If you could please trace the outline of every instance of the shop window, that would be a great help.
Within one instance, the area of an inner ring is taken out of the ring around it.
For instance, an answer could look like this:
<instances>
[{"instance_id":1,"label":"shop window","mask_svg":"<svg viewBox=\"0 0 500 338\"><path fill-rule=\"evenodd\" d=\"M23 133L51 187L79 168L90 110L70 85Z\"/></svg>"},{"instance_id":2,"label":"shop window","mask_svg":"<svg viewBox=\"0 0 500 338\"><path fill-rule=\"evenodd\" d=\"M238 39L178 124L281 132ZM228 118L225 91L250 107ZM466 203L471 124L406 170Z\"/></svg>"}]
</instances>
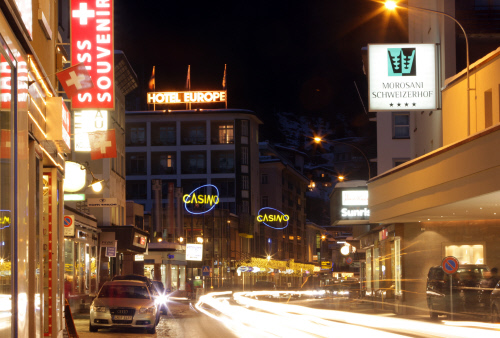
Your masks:
<instances>
[{"instance_id":1,"label":"shop window","mask_svg":"<svg viewBox=\"0 0 500 338\"><path fill-rule=\"evenodd\" d=\"M484 264L484 246L478 244L476 245L449 245L445 246L445 256L452 256L456 257L459 261L460 265L473 264Z\"/></svg>"},{"instance_id":2,"label":"shop window","mask_svg":"<svg viewBox=\"0 0 500 338\"><path fill-rule=\"evenodd\" d=\"M400 112L396 113L393 113L392 118L393 116L392 124L393 122L393 139L405 139L410 138L410 132L409 134L410 126L410 113L408 112Z\"/></svg>"}]
</instances>

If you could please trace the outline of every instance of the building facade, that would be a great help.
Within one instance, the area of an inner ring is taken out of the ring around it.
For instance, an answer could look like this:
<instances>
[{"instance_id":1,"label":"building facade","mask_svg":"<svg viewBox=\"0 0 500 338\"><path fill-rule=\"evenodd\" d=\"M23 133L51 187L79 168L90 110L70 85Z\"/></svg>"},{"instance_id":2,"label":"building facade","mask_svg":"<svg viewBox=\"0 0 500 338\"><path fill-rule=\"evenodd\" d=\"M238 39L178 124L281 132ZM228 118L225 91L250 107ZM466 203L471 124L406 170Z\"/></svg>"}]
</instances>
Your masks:
<instances>
[{"instance_id":1,"label":"building facade","mask_svg":"<svg viewBox=\"0 0 500 338\"><path fill-rule=\"evenodd\" d=\"M199 261L185 261L182 269L186 267L187 282L193 283L197 280L202 280L202 266L208 266L211 270L210 274L205 276L206 285L218 287L232 280L235 261L251 255L254 251L259 230L255 220L259 209L259 188L257 183L259 178L258 151L258 128L261 123L251 111L234 109L198 109L183 111L147 111L126 113L126 136L127 198L143 205L152 216L151 229L153 242L170 242L173 248L184 248L188 244L203 244L203 258ZM217 202L208 212L194 212L188 204L198 189L210 189L210 194L218 192ZM182 252L171 253L179 266ZM168 259L162 260L154 260L154 264L168 264ZM184 285L179 285L179 289L183 291Z\"/></svg>"}]
</instances>

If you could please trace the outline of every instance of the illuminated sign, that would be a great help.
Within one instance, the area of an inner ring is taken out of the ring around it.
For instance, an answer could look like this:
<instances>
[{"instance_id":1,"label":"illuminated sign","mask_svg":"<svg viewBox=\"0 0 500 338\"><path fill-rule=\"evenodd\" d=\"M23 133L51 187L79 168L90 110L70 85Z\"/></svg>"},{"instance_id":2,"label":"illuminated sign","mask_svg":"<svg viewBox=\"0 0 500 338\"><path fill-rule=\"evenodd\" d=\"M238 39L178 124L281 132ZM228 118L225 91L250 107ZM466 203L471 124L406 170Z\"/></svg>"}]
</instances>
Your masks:
<instances>
[{"instance_id":1,"label":"illuminated sign","mask_svg":"<svg viewBox=\"0 0 500 338\"><path fill-rule=\"evenodd\" d=\"M217 187L213 185L209 184L198 187L189 194L186 194L183 196L183 200L186 211L192 214L203 214L208 212L212 210L220 201L219 196L219 191ZM216 194L211 194L211 189L215 189Z\"/></svg>"},{"instance_id":2,"label":"illuminated sign","mask_svg":"<svg viewBox=\"0 0 500 338\"><path fill-rule=\"evenodd\" d=\"M370 210L366 208L360 209L354 209L342 208L341 211L341 217L344 218L350 218L369 217L370 215Z\"/></svg>"},{"instance_id":3,"label":"illuminated sign","mask_svg":"<svg viewBox=\"0 0 500 338\"><path fill-rule=\"evenodd\" d=\"M85 201L85 194L64 194L64 201Z\"/></svg>"},{"instance_id":4,"label":"illuminated sign","mask_svg":"<svg viewBox=\"0 0 500 338\"><path fill-rule=\"evenodd\" d=\"M203 253L203 244L186 244L186 260L193 261L202 261Z\"/></svg>"},{"instance_id":5,"label":"illuminated sign","mask_svg":"<svg viewBox=\"0 0 500 338\"><path fill-rule=\"evenodd\" d=\"M436 76L437 69L436 48L436 44L368 44L368 51L369 64L368 68L369 76L369 111L386 111L435 110L438 106L438 96Z\"/></svg>"},{"instance_id":6,"label":"illuminated sign","mask_svg":"<svg viewBox=\"0 0 500 338\"><path fill-rule=\"evenodd\" d=\"M74 127L75 151L84 152L90 152L91 149L88 134L90 132L100 131L104 131L108 130L108 111L85 110L87 111L74 111Z\"/></svg>"},{"instance_id":7,"label":"illuminated sign","mask_svg":"<svg viewBox=\"0 0 500 338\"><path fill-rule=\"evenodd\" d=\"M226 91L187 91L183 92L147 92L147 104L161 104L184 103L205 103L222 102L226 102Z\"/></svg>"},{"instance_id":8,"label":"illuminated sign","mask_svg":"<svg viewBox=\"0 0 500 338\"><path fill-rule=\"evenodd\" d=\"M268 207L264 207L259 210L257 218L257 221L262 223L267 226L274 229L279 230L286 228L288 225L290 217L282 212L276 209Z\"/></svg>"},{"instance_id":9,"label":"illuminated sign","mask_svg":"<svg viewBox=\"0 0 500 338\"><path fill-rule=\"evenodd\" d=\"M47 124L47 135L49 139L54 141L61 152L69 152L71 149L71 141L70 136L71 132L70 119L70 113L61 97L48 97L46 101L46 110L49 121Z\"/></svg>"},{"instance_id":10,"label":"illuminated sign","mask_svg":"<svg viewBox=\"0 0 500 338\"><path fill-rule=\"evenodd\" d=\"M30 37L31 38L32 38L33 30L32 25L33 27L33 19L32 0L14 0L15 3L21 17L22 22L23 22L28 33Z\"/></svg>"},{"instance_id":11,"label":"illuminated sign","mask_svg":"<svg viewBox=\"0 0 500 338\"><path fill-rule=\"evenodd\" d=\"M85 1L83 0L71 0L71 26L70 30L71 34L71 57L72 65L84 63L94 83L94 87L83 93L79 93L72 101L72 109L114 109L114 31L113 0L107 0Z\"/></svg>"},{"instance_id":12,"label":"illuminated sign","mask_svg":"<svg viewBox=\"0 0 500 338\"><path fill-rule=\"evenodd\" d=\"M138 247L145 248L146 246L146 237L136 232L134 234L133 245Z\"/></svg>"},{"instance_id":13,"label":"illuminated sign","mask_svg":"<svg viewBox=\"0 0 500 338\"><path fill-rule=\"evenodd\" d=\"M346 206L359 205L368 205L368 190L345 190L343 191L342 192L342 205Z\"/></svg>"}]
</instances>

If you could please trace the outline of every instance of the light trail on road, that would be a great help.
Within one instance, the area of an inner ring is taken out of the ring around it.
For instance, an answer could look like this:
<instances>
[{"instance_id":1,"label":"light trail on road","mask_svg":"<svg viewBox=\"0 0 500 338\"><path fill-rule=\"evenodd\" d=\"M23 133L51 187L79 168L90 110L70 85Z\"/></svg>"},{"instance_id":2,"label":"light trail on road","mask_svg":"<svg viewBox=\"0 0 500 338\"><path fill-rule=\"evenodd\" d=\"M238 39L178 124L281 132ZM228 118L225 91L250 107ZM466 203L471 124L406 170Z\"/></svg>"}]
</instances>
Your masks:
<instances>
[{"instance_id":1,"label":"light trail on road","mask_svg":"<svg viewBox=\"0 0 500 338\"><path fill-rule=\"evenodd\" d=\"M234 300L240 305L232 305L228 300L231 296L231 292L211 293L201 297L196 306L197 310L221 322L238 336L242 337L259 335L269 337L329 337L347 335L354 337L362 336L395 338L395 337L453 337L459 338L478 337L484 338L498 337L500 329L500 324L489 324L483 328L475 327L469 323L468 327L447 325L423 322L398 318L392 318L334 310L315 309L302 306L283 303L278 303L256 299L263 296L280 297L284 292L274 291L260 291L258 292L240 292L233 295ZM310 291L302 292L285 292L287 294L308 295ZM204 307L204 304L214 309L216 313Z\"/></svg>"}]
</instances>

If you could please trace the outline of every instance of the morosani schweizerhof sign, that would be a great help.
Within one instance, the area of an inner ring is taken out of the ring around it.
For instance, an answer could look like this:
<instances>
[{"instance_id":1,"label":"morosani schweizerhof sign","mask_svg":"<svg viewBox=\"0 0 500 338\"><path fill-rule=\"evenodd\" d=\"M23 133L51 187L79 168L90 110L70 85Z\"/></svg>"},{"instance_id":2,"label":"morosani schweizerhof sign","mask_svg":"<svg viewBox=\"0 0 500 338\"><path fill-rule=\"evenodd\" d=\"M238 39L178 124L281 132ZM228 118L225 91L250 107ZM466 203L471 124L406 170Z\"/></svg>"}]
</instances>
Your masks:
<instances>
[{"instance_id":1,"label":"morosani schweizerhof sign","mask_svg":"<svg viewBox=\"0 0 500 338\"><path fill-rule=\"evenodd\" d=\"M74 97L72 101L72 108L77 110L90 109L114 109L114 18L113 11L114 9L113 0L71 0L71 58L72 66L84 62L95 86L91 89Z\"/></svg>"},{"instance_id":2,"label":"morosani schweizerhof sign","mask_svg":"<svg viewBox=\"0 0 500 338\"><path fill-rule=\"evenodd\" d=\"M369 44L368 49L368 55L369 63L368 67L369 87L369 111L390 111L433 110L438 108L439 97L437 87L437 67L436 44Z\"/></svg>"}]
</instances>

